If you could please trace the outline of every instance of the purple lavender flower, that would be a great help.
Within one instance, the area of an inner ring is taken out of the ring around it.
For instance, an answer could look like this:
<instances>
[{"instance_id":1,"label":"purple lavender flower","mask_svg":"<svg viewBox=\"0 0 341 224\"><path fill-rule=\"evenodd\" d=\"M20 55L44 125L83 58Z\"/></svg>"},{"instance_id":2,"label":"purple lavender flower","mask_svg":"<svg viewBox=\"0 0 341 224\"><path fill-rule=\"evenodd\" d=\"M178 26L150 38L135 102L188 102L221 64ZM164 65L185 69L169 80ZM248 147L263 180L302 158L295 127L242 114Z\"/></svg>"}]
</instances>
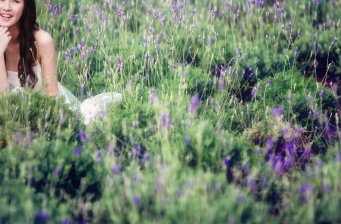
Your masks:
<instances>
[{"instance_id":1,"label":"purple lavender flower","mask_svg":"<svg viewBox=\"0 0 341 224\"><path fill-rule=\"evenodd\" d=\"M318 44L316 48L316 52L319 52L321 50L321 46Z\"/></svg>"},{"instance_id":2,"label":"purple lavender flower","mask_svg":"<svg viewBox=\"0 0 341 224\"><path fill-rule=\"evenodd\" d=\"M121 166L119 165L114 165L112 168L112 173L116 175L119 175L121 172Z\"/></svg>"},{"instance_id":3,"label":"purple lavender flower","mask_svg":"<svg viewBox=\"0 0 341 224\"><path fill-rule=\"evenodd\" d=\"M231 163L231 158L227 157L224 159L224 163L226 167L230 167L229 166Z\"/></svg>"},{"instance_id":4,"label":"purple lavender flower","mask_svg":"<svg viewBox=\"0 0 341 224\"><path fill-rule=\"evenodd\" d=\"M272 111L272 116L276 118L281 116L283 114L284 110L282 106L275 106Z\"/></svg>"},{"instance_id":5,"label":"purple lavender flower","mask_svg":"<svg viewBox=\"0 0 341 224\"><path fill-rule=\"evenodd\" d=\"M233 11L233 7L232 3L227 3L227 8L231 11Z\"/></svg>"},{"instance_id":6,"label":"purple lavender flower","mask_svg":"<svg viewBox=\"0 0 341 224\"><path fill-rule=\"evenodd\" d=\"M133 195L133 203L137 206L139 206L140 205L142 201L140 196L139 195L135 195L134 197Z\"/></svg>"},{"instance_id":7,"label":"purple lavender flower","mask_svg":"<svg viewBox=\"0 0 341 224\"><path fill-rule=\"evenodd\" d=\"M330 186L327 181L323 180L322 183L322 188L325 193L329 192L330 190Z\"/></svg>"},{"instance_id":8,"label":"purple lavender flower","mask_svg":"<svg viewBox=\"0 0 341 224\"><path fill-rule=\"evenodd\" d=\"M191 139L189 137L185 137L184 140L184 144L186 145L190 145L191 143Z\"/></svg>"},{"instance_id":9,"label":"purple lavender flower","mask_svg":"<svg viewBox=\"0 0 341 224\"><path fill-rule=\"evenodd\" d=\"M118 12L118 16L121 17L123 17L125 14L123 10L119 10Z\"/></svg>"},{"instance_id":10,"label":"purple lavender flower","mask_svg":"<svg viewBox=\"0 0 341 224\"><path fill-rule=\"evenodd\" d=\"M76 16L75 15L71 15L70 18L71 21L74 22L76 21Z\"/></svg>"},{"instance_id":11,"label":"purple lavender flower","mask_svg":"<svg viewBox=\"0 0 341 224\"><path fill-rule=\"evenodd\" d=\"M297 193L299 193L300 202L303 204L306 204L309 200L312 195L313 191L313 188L307 183L302 183L300 187L297 189Z\"/></svg>"},{"instance_id":12,"label":"purple lavender flower","mask_svg":"<svg viewBox=\"0 0 341 224\"><path fill-rule=\"evenodd\" d=\"M74 149L74 153L78 156L82 154L83 150L83 147L81 146L79 146Z\"/></svg>"},{"instance_id":13,"label":"purple lavender flower","mask_svg":"<svg viewBox=\"0 0 341 224\"><path fill-rule=\"evenodd\" d=\"M149 155L147 154L143 154L142 159L143 164L146 164L149 160Z\"/></svg>"},{"instance_id":14,"label":"purple lavender flower","mask_svg":"<svg viewBox=\"0 0 341 224\"><path fill-rule=\"evenodd\" d=\"M80 130L78 136L79 141L83 143L87 141L91 140L90 136L89 136L82 130Z\"/></svg>"},{"instance_id":15,"label":"purple lavender flower","mask_svg":"<svg viewBox=\"0 0 341 224\"><path fill-rule=\"evenodd\" d=\"M194 95L196 96L193 96L190 102L189 107L189 113L193 114L194 113L198 110L200 100L198 95Z\"/></svg>"},{"instance_id":16,"label":"purple lavender flower","mask_svg":"<svg viewBox=\"0 0 341 224\"><path fill-rule=\"evenodd\" d=\"M224 80L221 78L218 80L218 88L221 90L223 90L225 86Z\"/></svg>"},{"instance_id":17,"label":"purple lavender flower","mask_svg":"<svg viewBox=\"0 0 341 224\"><path fill-rule=\"evenodd\" d=\"M317 37L315 33L312 37L312 40L315 41L316 41Z\"/></svg>"},{"instance_id":18,"label":"purple lavender flower","mask_svg":"<svg viewBox=\"0 0 341 224\"><path fill-rule=\"evenodd\" d=\"M254 97L256 96L259 88L259 84L258 84L253 88L252 88L251 92L251 96Z\"/></svg>"},{"instance_id":19,"label":"purple lavender flower","mask_svg":"<svg viewBox=\"0 0 341 224\"><path fill-rule=\"evenodd\" d=\"M42 222L47 222L49 218L48 212L47 214L44 210L40 209L36 214L36 217L35 217L37 221Z\"/></svg>"},{"instance_id":20,"label":"purple lavender flower","mask_svg":"<svg viewBox=\"0 0 341 224\"><path fill-rule=\"evenodd\" d=\"M173 64L173 66L172 66L174 70L177 70L178 68L177 64Z\"/></svg>"},{"instance_id":21,"label":"purple lavender flower","mask_svg":"<svg viewBox=\"0 0 341 224\"><path fill-rule=\"evenodd\" d=\"M160 124L162 129L168 129L172 127L173 125L173 123L170 118L169 114L162 114L160 118Z\"/></svg>"},{"instance_id":22,"label":"purple lavender flower","mask_svg":"<svg viewBox=\"0 0 341 224\"><path fill-rule=\"evenodd\" d=\"M119 56L117 59L117 67L120 69L122 69L123 66L123 62L122 57Z\"/></svg>"},{"instance_id":23,"label":"purple lavender flower","mask_svg":"<svg viewBox=\"0 0 341 224\"><path fill-rule=\"evenodd\" d=\"M103 151L99 150L97 152L97 161L99 164L102 160L102 152Z\"/></svg>"},{"instance_id":24,"label":"purple lavender flower","mask_svg":"<svg viewBox=\"0 0 341 224\"><path fill-rule=\"evenodd\" d=\"M240 204L244 202L245 198L246 197L242 195L238 195L237 198L237 202Z\"/></svg>"},{"instance_id":25,"label":"purple lavender flower","mask_svg":"<svg viewBox=\"0 0 341 224\"><path fill-rule=\"evenodd\" d=\"M319 97L322 98L324 97L324 91L322 89L319 93Z\"/></svg>"},{"instance_id":26,"label":"purple lavender flower","mask_svg":"<svg viewBox=\"0 0 341 224\"><path fill-rule=\"evenodd\" d=\"M58 175L60 173L61 169L60 167L55 167L53 170L53 174L56 175Z\"/></svg>"},{"instance_id":27,"label":"purple lavender flower","mask_svg":"<svg viewBox=\"0 0 341 224\"><path fill-rule=\"evenodd\" d=\"M288 24L288 30L291 31L292 27L292 25L290 21Z\"/></svg>"}]
</instances>

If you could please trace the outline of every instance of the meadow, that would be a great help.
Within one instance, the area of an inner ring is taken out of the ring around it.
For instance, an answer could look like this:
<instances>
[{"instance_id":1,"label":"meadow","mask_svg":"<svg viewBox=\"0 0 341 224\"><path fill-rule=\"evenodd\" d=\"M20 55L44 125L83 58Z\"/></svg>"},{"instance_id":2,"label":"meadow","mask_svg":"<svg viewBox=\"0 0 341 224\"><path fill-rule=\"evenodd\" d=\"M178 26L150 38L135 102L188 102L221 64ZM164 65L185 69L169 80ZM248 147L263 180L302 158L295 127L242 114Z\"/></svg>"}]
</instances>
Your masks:
<instances>
[{"instance_id":1,"label":"meadow","mask_svg":"<svg viewBox=\"0 0 341 224\"><path fill-rule=\"evenodd\" d=\"M110 105L108 112L101 118L87 125L82 122L82 118L65 104L63 99L55 99L30 90L0 96L0 223L280 223L341 223L341 125L340 121L341 89L341 2L336 0L295 0L289 1L251 0L37 0L39 26L53 35L58 53L58 72L60 82L82 100L103 92L113 91L123 94L123 103Z\"/></svg>"}]
</instances>

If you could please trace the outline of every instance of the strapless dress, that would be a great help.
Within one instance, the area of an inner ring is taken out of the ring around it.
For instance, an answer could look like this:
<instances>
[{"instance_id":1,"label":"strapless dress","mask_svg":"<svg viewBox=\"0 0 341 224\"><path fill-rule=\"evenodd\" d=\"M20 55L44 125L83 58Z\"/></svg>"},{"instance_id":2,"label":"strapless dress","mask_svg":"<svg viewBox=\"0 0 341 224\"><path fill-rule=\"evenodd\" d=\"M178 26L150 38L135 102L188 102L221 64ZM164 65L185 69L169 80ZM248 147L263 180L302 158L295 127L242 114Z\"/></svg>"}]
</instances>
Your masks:
<instances>
[{"instance_id":1,"label":"strapless dress","mask_svg":"<svg viewBox=\"0 0 341 224\"><path fill-rule=\"evenodd\" d=\"M65 103L69 105L71 109L75 112L79 112L83 118L84 123L88 124L95 120L99 119L107 113L109 103L120 103L123 99L122 94L115 92L105 92L91 97L87 99L82 102L79 101L75 95L59 82L58 83L58 92L57 97L65 97ZM18 76L18 72L11 71L7 71L10 91L15 92L19 92L25 90L21 86L20 81ZM43 87L41 72L41 68L40 64L38 64L32 68L38 78L37 82L33 89L39 91L41 91Z\"/></svg>"}]
</instances>

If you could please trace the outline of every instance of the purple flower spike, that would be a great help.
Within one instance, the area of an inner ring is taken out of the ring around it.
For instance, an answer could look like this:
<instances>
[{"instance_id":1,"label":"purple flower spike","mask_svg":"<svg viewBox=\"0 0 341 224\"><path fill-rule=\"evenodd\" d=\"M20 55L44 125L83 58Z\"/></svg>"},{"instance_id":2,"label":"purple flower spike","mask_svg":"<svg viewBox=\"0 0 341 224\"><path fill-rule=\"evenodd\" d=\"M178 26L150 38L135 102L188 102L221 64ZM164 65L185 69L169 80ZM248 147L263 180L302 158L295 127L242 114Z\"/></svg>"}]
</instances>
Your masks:
<instances>
[{"instance_id":1,"label":"purple flower spike","mask_svg":"<svg viewBox=\"0 0 341 224\"><path fill-rule=\"evenodd\" d=\"M198 95L196 95L193 97L192 98L189 105L189 111L191 114L195 113L198 109L200 100Z\"/></svg>"},{"instance_id":2,"label":"purple flower spike","mask_svg":"<svg viewBox=\"0 0 341 224\"><path fill-rule=\"evenodd\" d=\"M49 218L49 216L46 212L41 209L37 212L36 217L36 219L40 222L47 222Z\"/></svg>"},{"instance_id":3,"label":"purple flower spike","mask_svg":"<svg viewBox=\"0 0 341 224\"><path fill-rule=\"evenodd\" d=\"M139 206L140 205L142 201L140 196L139 195L135 195L133 198L133 203L137 206Z\"/></svg>"},{"instance_id":4,"label":"purple flower spike","mask_svg":"<svg viewBox=\"0 0 341 224\"><path fill-rule=\"evenodd\" d=\"M190 145L191 143L191 139L189 137L185 137L184 140L184 144L186 145Z\"/></svg>"},{"instance_id":5,"label":"purple flower spike","mask_svg":"<svg viewBox=\"0 0 341 224\"><path fill-rule=\"evenodd\" d=\"M313 188L307 183L302 183L298 190L297 191L299 194L300 201L302 204L306 204L309 200L313 192Z\"/></svg>"},{"instance_id":6,"label":"purple flower spike","mask_svg":"<svg viewBox=\"0 0 341 224\"><path fill-rule=\"evenodd\" d=\"M238 203L240 204L244 202L245 198L246 197L242 195L238 195L237 200Z\"/></svg>"},{"instance_id":7,"label":"purple flower spike","mask_svg":"<svg viewBox=\"0 0 341 224\"><path fill-rule=\"evenodd\" d=\"M120 174L121 172L121 166L120 165L116 165L112 167L112 173L116 175Z\"/></svg>"},{"instance_id":8,"label":"purple flower spike","mask_svg":"<svg viewBox=\"0 0 341 224\"><path fill-rule=\"evenodd\" d=\"M272 116L276 118L276 117L280 117L283 113L284 111L282 106L277 106L273 108L272 112Z\"/></svg>"},{"instance_id":9,"label":"purple flower spike","mask_svg":"<svg viewBox=\"0 0 341 224\"><path fill-rule=\"evenodd\" d=\"M169 115L167 114L162 114L160 118L160 124L162 129L169 129L173 126L173 122L171 120Z\"/></svg>"},{"instance_id":10,"label":"purple flower spike","mask_svg":"<svg viewBox=\"0 0 341 224\"><path fill-rule=\"evenodd\" d=\"M225 158L224 161L225 166L228 167L231 163L231 159L229 158Z\"/></svg>"},{"instance_id":11,"label":"purple flower spike","mask_svg":"<svg viewBox=\"0 0 341 224\"><path fill-rule=\"evenodd\" d=\"M74 152L77 156L81 155L83 151L83 147L81 146L79 146L75 148Z\"/></svg>"}]
</instances>

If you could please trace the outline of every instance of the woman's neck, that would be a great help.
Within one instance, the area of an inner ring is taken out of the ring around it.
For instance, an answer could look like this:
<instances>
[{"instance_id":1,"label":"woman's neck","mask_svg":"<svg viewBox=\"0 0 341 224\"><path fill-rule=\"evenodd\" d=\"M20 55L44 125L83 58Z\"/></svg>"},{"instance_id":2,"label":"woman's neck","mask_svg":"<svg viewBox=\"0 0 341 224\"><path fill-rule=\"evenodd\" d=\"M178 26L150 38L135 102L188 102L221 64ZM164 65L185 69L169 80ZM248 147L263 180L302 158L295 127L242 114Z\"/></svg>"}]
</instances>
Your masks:
<instances>
[{"instance_id":1,"label":"woman's neck","mask_svg":"<svg viewBox=\"0 0 341 224\"><path fill-rule=\"evenodd\" d=\"M19 43L19 38L20 30L18 26L14 26L16 27L9 27L8 30L10 33L12 37L10 43L8 44L13 45L17 45L15 44Z\"/></svg>"}]
</instances>

